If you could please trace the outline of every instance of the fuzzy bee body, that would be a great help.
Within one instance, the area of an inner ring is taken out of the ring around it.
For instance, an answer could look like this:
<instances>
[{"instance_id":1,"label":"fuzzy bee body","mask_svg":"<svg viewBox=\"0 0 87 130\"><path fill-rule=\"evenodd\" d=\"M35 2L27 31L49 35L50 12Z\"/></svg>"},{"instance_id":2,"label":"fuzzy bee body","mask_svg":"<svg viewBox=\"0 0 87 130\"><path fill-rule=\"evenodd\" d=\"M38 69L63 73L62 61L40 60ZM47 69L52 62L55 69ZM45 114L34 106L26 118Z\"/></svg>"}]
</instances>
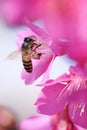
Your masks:
<instances>
[{"instance_id":1,"label":"fuzzy bee body","mask_svg":"<svg viewBox=\"0 0 87 130\"><path fill-rule=\"evenodd\" d=\"M40 44L38 44L34 41L36 40L35 37L31 36L29 37L24 38L24 43L23 43L21 48L22 56L22 60L24 68L26 71L26 72L31 73L33 69L32 61L32 57L34 59L40 59L41 53L37 53L37 50L36 49L40 46L42 45Z\"/></svg>"}]
</instances>

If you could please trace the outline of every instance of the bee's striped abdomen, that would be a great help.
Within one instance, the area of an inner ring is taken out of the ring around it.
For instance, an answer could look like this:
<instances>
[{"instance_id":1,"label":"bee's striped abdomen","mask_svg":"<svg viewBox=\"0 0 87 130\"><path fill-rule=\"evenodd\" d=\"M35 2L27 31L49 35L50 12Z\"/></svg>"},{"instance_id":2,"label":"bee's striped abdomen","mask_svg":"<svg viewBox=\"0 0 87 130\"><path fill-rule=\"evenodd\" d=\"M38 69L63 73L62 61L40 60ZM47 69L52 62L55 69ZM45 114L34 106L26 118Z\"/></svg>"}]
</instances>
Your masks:
<instances>
[{"instance_id":1,"label":"bee's striped abdomen","mask_svg":"<svg viewBox=\"0 0 87 130\"><path fill-rule=\"evenodd\" d=\"M32 66L32 62L30 58L28 61L26 61L22 59L24 68L28 73L31 73L33 68Z\"/></svg>"}]
</instances>

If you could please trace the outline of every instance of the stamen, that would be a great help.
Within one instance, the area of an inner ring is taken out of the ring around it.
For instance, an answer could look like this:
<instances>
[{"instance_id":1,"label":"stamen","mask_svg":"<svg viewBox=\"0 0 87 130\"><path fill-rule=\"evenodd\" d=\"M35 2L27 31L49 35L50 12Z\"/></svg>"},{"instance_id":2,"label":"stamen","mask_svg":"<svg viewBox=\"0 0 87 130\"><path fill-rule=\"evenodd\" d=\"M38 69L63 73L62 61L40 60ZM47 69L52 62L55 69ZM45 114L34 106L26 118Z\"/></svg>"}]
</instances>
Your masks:
<instances>
[{"instance_id":1,"label":"stamen","mask_svg":"<svg viewBox=\"0 0 87 130\"><path fill-rule=\"evenodd\" d=\"M73 109L72 119L74 119L76 109L76 105L74 104L72 105Z\"/></svg>"},{"instance_id":2,"label":"stamen","mask_svg":"<svg viewBox=\"0 0 87 130\"><path fill-rule=\"evenodd\" d=\"M85 110L85 105L84 103L81 109L80 115L81 117L84 112Z\"/></svg>"},{"instance_id":3,"label":"stamen","mask_svg":"<svg viewBox=\"0 0 87 130\"><path fill-rule=\"evenodd\" d=\"M85 110L85 104L83 102L79 102L77 103L72 103L72 106L71 106L73 109L72 119L74 119L75 114L79 109L80 111L80 115L81 117Z\"/></svg>"}]
</instances>

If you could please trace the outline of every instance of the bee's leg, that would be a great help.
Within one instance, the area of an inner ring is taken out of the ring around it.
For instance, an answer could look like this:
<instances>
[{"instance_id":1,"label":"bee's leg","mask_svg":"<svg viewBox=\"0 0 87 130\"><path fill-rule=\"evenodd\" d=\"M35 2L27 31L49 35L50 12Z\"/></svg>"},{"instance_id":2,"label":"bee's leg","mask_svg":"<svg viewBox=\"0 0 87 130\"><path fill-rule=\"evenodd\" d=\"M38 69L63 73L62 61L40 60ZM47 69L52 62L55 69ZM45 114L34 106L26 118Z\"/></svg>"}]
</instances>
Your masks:
<instances>
[{"instance_id":1,"label":"bee's leg","mask_svg":"<svg viewBox=\"0 0 87 130\"><path fill-rule=\"evenodd\" d=\"M38 44L34 43L34 46L33 51L34 51L43 44Z\"/></svg>"},{"instance_id":2,"label":"bee's leg","mask_svg":"<svg viewBox=\"0 0 87 130\"><path fill-rule=\"evenodd\" d=\"M39 44L35 47L37 48L41 46L43 44Z\"/></svg>"},{"instance_id":3,"label":"bee's leg","mask_svg":"<svg viewBox=\"0 0 87 130\"><path fill-rule=\"evenodd\" d=\"M42 54L42 53L38 53L37 56L39 60L41 56Z\"/></svg>"},{"instance_id":4,"label":"bee's leg","mask_svg":"<svg viewBox=\"0 0 87 130\"><path fill-rule=\"evenodd\" d=\"M42 54L43 53L38 53L31 56L35 59L40 59L40 58Z\"/></svg>"},{"instance_id":5,"label":"bee's leg","mask_svg":"<svg viewBox=\"0 0 87 130\"><path fill-rule=\"evenodd\" d=\"M37 54L39 58L41 57L42 53L39 53Z\"/></svg>"}]
</instances>

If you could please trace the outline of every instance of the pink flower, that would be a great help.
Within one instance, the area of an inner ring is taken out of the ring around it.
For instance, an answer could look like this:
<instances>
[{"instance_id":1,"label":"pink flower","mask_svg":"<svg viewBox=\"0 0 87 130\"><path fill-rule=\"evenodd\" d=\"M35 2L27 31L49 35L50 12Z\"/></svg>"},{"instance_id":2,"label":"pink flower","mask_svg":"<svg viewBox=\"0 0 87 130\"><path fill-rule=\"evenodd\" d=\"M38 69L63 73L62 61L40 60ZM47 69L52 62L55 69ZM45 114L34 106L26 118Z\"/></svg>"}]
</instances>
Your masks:
<instances>
[{"instance_id":1,"label":"pink flower","mask_svg":"<svg viewBox=\"0 0 87 130\"><path fill-rule=\"evenodd\" d=\"M67 110L65 110L60 113L53 116L41 115L37 116L33 116L22 121L19 126L19 130L81 130L76 128L77 127L73 127L73 125L69 119L68 115L67 114Z\"/></svg>"},{"instance_id":2,"label":"pink flower","mask_svg":"<svg viewBox=\"0 0 87 130\"><path fill-rule=\"evenodd\" d=\"M45 83L44 87L41 91L40 95L37 100L35 104L37 107L38 112L49 115L52 115L57 113L61 111L67 106L68 106L68 110L71 121L78 125L82 127L87 128L87 69L86 65L85 67L78 65L74 67L70 67L69 72L70 70L70 74L69 75L65 74L60 77L59 77L55 80L49 80Z\"/></svg>"},{"instance_id":3,"label":"pink flower","mask_svg":"<svg viewBox=\"0 0 87 130\"><path fill-rule=\"evenodd\" d=\"M24 17L30 18L28 19L30 20L34 20L40 18L42 13L43 13L43 8L45 7L41 5L43 5L43 0L4 0L0 2L1 6L0 12L1 10L1 15L5 22L10 25L17 25L22 24L22 21Z\"/></svg>"},{"instance_id":4,"label":"pink flower","mask_svg":"<svg viewBox=\"0 0 87 130\"><path fill-rule=\"evenodd\" d=\"M87 61L87 52L86 54L87 48L87 1L85 0L48 0L48 2L45 15L45 21L46 27L48 31L48 32L51 36L55 38L56 42L53 46L55 52L56 54L59 47L61 49L61 53L65 53L69 56L75 60L76 60L81 63L81 62L83 63Z\"/></svg>"},{"instance_id":5,"label":"pink flower","mask_svg":"<svg viewBox=\"0 0 87 130\"><path fill-rule=\"evenodd\" d=\"M38 49L38 53L41 53L42 54L39 60L33 59L32 58L33 69L32 73L28 73L24 70L26 69L23 69L22 74L22 79L25 80L25 84L30 84L32 83L38 78L45 72L46 72L46 75L44 77L46 76L46 78L50 76L47 75L49 74L51 65L55 57L54 53L52 51L49 47L52 41L52 40L45 31L42 31L44 30L40 28L35 25L31 24L30 22L25 20L24 23L29 27L31 28L29 29L24 31L20 31L18 35L19 36L18 39L17 43L18 49L21 49L22 43L23 45L24 38L28 36L32 36L32 35L36 37L37 39L37 43L38 41L41 45L42 44Z\"/></svg>"}]
</instances>

